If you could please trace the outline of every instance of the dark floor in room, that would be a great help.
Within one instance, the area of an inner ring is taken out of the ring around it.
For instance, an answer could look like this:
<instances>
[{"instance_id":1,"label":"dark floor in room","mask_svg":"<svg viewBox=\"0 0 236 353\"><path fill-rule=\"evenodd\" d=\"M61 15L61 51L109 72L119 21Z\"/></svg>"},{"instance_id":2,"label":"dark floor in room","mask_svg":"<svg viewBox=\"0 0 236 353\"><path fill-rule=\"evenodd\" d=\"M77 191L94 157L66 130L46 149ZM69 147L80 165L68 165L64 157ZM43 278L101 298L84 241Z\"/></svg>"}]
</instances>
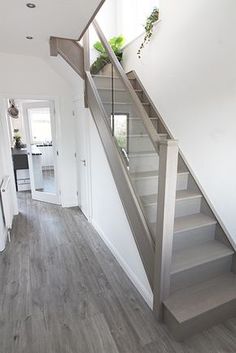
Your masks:
<instances>
[{"instance_id":1,"label":"dark floor in room","mask_svg":"<svg viewBox=\"0 0 236 353\"><path fill-rule=\"evenodd\" d=\"M20 214L15 218L12 240L0 257L0 353L155 353L236 353L236 318L193 337L182 343L177 343L168 332L165 326L155 321L153 314L97 234L78 209L62 209L61 207L31 200L30 193L19 193L19 202Z\"/></svg>"}]
</instances>

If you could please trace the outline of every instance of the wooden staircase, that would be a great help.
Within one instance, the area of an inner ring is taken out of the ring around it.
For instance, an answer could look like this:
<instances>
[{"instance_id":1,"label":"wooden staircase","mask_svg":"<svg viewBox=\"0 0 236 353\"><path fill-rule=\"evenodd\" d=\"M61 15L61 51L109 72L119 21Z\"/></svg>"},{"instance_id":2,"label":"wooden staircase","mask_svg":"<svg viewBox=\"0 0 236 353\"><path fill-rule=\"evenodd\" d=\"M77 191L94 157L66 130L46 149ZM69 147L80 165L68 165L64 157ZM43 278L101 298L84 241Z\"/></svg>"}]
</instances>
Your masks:
<instances>
[{"instance_id":1,"label":"wooden staircase","mask_svg":"<svg viewBox=\"0 0 236 353\"><path fill-rule=\"evenodd\" d=\"M164 303L164 320L176 338L180 339L236 315L236 286L235 263L235 252L228 238L195 181L182 157L179 152L178 173L178 179L179 185L177 185L173 246L171 270L171 283L170 296ZM127 75L139 99L143 103L155 129L160 133L170 135L137 76L135 72L131 72ZM155 221L157 202L157 197L147 189L142 192L142 196L147 216L151 221ZM179 183L179 180L181 173L185 173L185 180ZM156 226L153 222L153 232Z\"/></svg>"},{"instance_id":2,"label":"wooden staircase","mask_svg":"<svg viewBox=\"0 0 236 353\"><path fill-rule=\"evenodd\" d=\"M51 38L51 55L61 55L85 80L85 101L90 109L99 133L122 202L149 282L154 294L153 310L157 317L165 322L176 338L181 340L190 335L236 315L236 265L235 246L221 221L214 211L180 151L178 154L178 146L134 71L126 75L108 43L98 24L94 21L94 27L113 65L112 74L92 76L89 71L89 52L88 33L86 34L83 48L73 41ZM125 151L125 161L112 130L112 119L119 114L126 115L128 121L127 136L127 151ZM79 60L82 51L85 60Z\"/></svg>"},{"instance_id":3,"label":"wooden staircase","mask_svg":"<svg viewBox=\"0 0 236 353\"><path fill-rule=\"evenodd\" d=\"M163 319L172 332L176 339L181 340L189 335L222 321L236 314L236 276L234 272L235 251L217 219L207 202L179 152L178 161L178 167L172 259L171 268L170 295L164 302ZM129 114L130 144L129 153L130 171L131 177L142 203L145 215L155 240L156 225L158 172L156 168L158 160L140 121L135 112L129 107L130 103L119 77L115 77L116 91L114 109L116 114L125 113ZM136 93L149 116L155 130L164 138L170 138L169 133L161 120L134 72L127 75ZM98 92L109 117L111 114L112 104L109 87L111 76L93 76ZM137 154L137 144L140 148Z\"/></svg>"}]
</instances>

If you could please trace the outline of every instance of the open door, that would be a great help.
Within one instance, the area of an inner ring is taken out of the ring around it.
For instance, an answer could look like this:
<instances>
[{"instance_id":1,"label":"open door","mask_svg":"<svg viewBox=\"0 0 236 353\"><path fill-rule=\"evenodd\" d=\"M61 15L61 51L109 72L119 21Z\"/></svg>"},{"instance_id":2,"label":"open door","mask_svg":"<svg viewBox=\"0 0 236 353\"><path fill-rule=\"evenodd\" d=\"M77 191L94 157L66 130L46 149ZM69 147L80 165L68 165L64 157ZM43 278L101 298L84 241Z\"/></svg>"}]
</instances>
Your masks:
<instances>
[{"instance_id":1,"label":"open door","mask_svg":"<svg viewBox=\"0 0 236 353\"><path fill-rule=\"evenodd\" d=\"M23 113L25 121L27 146L31 186L32 198L36 200L52 203L59 204L58 176L57 167L57 158L58 154L55 143L56 139L56 128L53 102L49 101L38 101L40 102L26 103L23 104Z\"/></svg>"}]
</instances>

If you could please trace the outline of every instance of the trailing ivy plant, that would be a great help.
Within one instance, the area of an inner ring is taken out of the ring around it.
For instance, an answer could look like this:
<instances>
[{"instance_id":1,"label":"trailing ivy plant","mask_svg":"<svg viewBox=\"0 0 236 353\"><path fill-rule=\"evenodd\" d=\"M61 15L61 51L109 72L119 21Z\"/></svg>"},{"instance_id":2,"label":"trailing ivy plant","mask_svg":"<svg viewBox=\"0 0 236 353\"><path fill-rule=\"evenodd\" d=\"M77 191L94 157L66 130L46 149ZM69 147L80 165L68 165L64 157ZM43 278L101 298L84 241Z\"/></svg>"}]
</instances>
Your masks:
<instances>
[{"instance_id":1,"label":"trailing ivy plant","mask_svg":"<svg viewBox=\"0 0 236 353\"><path fill-rule=\"evenodd\" d=\"M110 60L106 51L101 42L97 41L93 46L99 53L100 54L99 56L92 65L90 69L91 74L97 74L106 64L110 62ZM123 50L122 49L124 45L125 41L125 39L121 34L120 36L114 37L109 40L109 43L115 54L120 63L121 62L123 54Z\"/></svg>"},{"instance_id":2,"label":"trailing ivy plant","mask_svg":"<svg viewBox=\"0 0 236 353\"><path fill-rule=\"evenodd\" d=\"M143 40L137 53L139 59L140 57L141 59L141 52L144 47L151 39L153 33L153 29L155 22L157 22L159 18L159 9L158 9L155 7L149 17L147 18L145 26L145 35Z\"/></svg>"}]
</instances>

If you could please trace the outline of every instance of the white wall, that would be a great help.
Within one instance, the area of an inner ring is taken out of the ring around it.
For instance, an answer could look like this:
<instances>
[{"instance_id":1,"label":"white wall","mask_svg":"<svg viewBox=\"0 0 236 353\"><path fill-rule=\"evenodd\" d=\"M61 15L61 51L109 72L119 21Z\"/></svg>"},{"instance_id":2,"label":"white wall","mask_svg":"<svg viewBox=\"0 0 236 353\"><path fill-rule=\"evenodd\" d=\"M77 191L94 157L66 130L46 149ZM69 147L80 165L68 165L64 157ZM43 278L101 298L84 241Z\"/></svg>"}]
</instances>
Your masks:
<instances>
[{"instance_id":1,"label":"white wall","mask_svg":"<svg viewBox=\"0 0 236 353\"><path fill-rule=\"evenodd\" d=\"M236 146L236 52L235 40L236 24L235 18L236 4L235 0L211 0L207 1L201 0L181 0L177 2L172 0L166 0L161 3L161 20L151 41L143 52L141 61L136 54L140 39L127 48L125 54L125 67L127 71L135 69L175 138L179 139L180 147L202 186L231 235L236 243L236 160L235 156Z\"/></svg>"},{"instance_id":2,"label":"white wall","mask_svg":"<svg viewBox=\"0 0 236 353\"><path fill-rule=\"evenodd\" d=\"M144 28L147 18L151 13L154 7L159 8L159 4L160 0L128 0L130 1L124 0L119 0L116 16L117 18L117 30L119 33L124 35L126 39L126 43L128 43L135 39L138 36L144 32Z\"/></svg>"},{"instance_id":3,"label":"white wall","mask_svg":"<svg viewBox=\"0 0 236 353\"><path fill-rule=\"evenodd\" d=\"M121 0L106 0L96 17L96 18L106 37L109 39L112 37L118 35L117 30L119 23L118 9L119 4Z\"/></svg>"},{"instance_id":4,"label":"white wall","mask_svg":"<svg viewBox=\"0 0 236 353\"><path fill-rule=\"evenodd\" d=\"M143 296L147 303L152 307L152 292L150 287L130 228L110 169L102 144L95 125L91 116L90 117L89 123L90 129L91 173L92 205L92 223L128 275L131 280Z\"/></svg>"},{"instance_id":5,"label":"white wall","mask_svg":"<svg viewBox=\"0 0 236 353\"><path fill-rule=\"evenodd\" d=\"M56 98L56 114L58 119L59 135L58 143L59 155L59 165L61 196L61 201L63 206L72 206L77 204L76 187L75 150L74 133L74 118L72 114L73 106L73 90L69 83L56 72L57 68L54 61L45 61L39 58L29 56L15 55L0 53L0 96L12 98Z\"/></svg>"},{"instance_id":6,"label":"white wall","mask_svg":"<svg viewBox=\"0 0 236 353\"><path fill-rule=\"evenodd\" d=\"M114 36L123 35L126 41L126 44L130 42L142 33L144 32L144 27L147 18L155 7L159 8L160 0L128 0L106 0L104 4L96 17L96 19L105 35L109 39ZM97 40L93 30L91 34L92 43Z\"/></svg>"}]
</instances>

